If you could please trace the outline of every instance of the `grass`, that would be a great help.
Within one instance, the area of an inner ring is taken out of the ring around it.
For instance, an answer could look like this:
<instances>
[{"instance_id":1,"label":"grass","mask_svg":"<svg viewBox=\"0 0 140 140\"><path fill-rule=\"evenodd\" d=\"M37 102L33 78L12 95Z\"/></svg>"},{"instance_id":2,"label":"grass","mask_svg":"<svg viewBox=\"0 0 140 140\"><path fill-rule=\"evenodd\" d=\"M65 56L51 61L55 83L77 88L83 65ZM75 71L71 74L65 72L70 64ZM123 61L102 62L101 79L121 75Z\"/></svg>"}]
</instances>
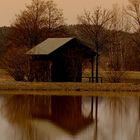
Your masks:
<instances>
[{"instance_id":1,"label":"grass","mask_svg":"<svg viewBox=\"0 0 140 140\"><path fill-rule=\"evenodd\" d=\"M14 81L14 80L5 69L0 69L0 82L4 82L7 81L5 82L10 81Z\"/></svg>"},{"instance_id":2,"label":"grass","mask_svg":"<svg viewBox=\"0 0 140 140\"><path fill-rule=\"evenodd\" d=\"M0 83L0 94L4 94L23 95L56 95L61 96L65 95L72 96L140 96L140 84L136 84L128 83L127 84L123 83L118 84L106 83L101 84L83 83L47 83L27 82L15 82L11 83L5 82L7 83Z\"/></svg>"},{"instance_id":3,"label":"grass","mask_svg":"<svg viewBox=\"0 0 140 140\"><path fill-rule=\"evenodd\" d=\"M125 83L140 83L140 72L138 71L124 71L122 72L123 74L121 78L122 82ZM103 82L105 82L105 83L109 82L110 72L108 71L99 71L99 77L103 77ZM83 76L84 77L90 77L91 75L91 71L88 69L84 71Z\"/></svg>"},{"instance_id":4,"label":"grass","mask_svg":"<svg viewBox=\"0 0 140 140\"><path fill-rule=\"evenodd\" d=\"M1 95L6 94L10 94L18 95L16 94L27 95L61 95L59 96L65 95L74 96L78 95L85 96L140 96L140 82L132 83L104 83L100 84L86 83L56 83L52 82L48 83L42 82L15 82L9 75L6 71L1 69L0 72L1 76L6 78L5 80L0 78L0 93ZM125 74L126 76L124 77L131 79L131 80L135 79L140 80L140 72L126 72ZM106 72L100 71L100 76L105 75L108 73ZM88 75L90 71L86 71L84 75Z\"/></svg>"},{"instance_id":5,"label":"grass","mask_svg":"<svg viewBox=\"0 0 140 140\"><path fill-rule=\"evenodd\" d=\"M139 82L140 84L140 72L136 71L138 72L134 71L126 71L128 72L124 73L124 76L125 82Z\"/></svg>"},{"instance_id":6,"label":"grass","mask_svg":"<svg viewBox=\"0 0 140 140\"><path fill-rule=\"evenodd\" d=\"M129 83L140 83L140 72L138 71L125 71L122 77L122 82ZM9 81L7 82L11 81L13 82L14 80L8 73L6 70L2 69L0 69L0 82ZM99 71L99 77L103 77L103 82L108 82L107 78L108 79L110 75L108 74L110 74L109 71ZM86 69L83 74L83 77L90 77L91 75L91 71L88 69Z\"/></svg>"}]
</instances>

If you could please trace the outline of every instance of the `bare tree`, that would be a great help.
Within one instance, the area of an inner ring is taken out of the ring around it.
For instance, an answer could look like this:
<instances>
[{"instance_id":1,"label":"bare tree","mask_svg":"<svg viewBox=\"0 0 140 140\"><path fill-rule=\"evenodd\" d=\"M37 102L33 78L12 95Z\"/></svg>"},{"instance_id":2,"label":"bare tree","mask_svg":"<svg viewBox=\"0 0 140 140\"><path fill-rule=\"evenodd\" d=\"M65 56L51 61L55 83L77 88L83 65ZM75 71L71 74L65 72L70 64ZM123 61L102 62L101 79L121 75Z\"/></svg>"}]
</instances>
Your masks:
<instances>
[{"instance_id":1,"label":"bare tree","mask_svg":"<svg viewBox=\"0 0 140 140\"><path fill-rule=\"evenodd\" d=\"M8 38L7 37L9 33L10 28L8 27L0 27L0 54L2 54L6 49L6 47L8 43Z\"/></svg>"},{"instance_id":2,"label":"bare tree","mask_svg":"<svg viewBox=\"0 0 140 140\"><path fill-rule=\"evenodd\" d=\"M12 47L10 43L10 46L8 46L8 50L4 53L1 59L1 63L2 65L9 73L16 81L23 81L25 80L25 76L29 75L28 74L28 59L26 55L27 54L25 54L28 49L25 47L17 47L13 45Z\"/></svg>"},{"instance_id":3,"label":"bare tree","mask_svg":"<svg viewBox=\"0 0 140 140\"><path fill-rule=\"evenodd\" d=\"M31 4L26 6L25 10L23 10L20 14L16 15L16 19L14 23L12 25L12 32L10 35L11 40L18 45L22 45L20 44L30 47L32 47L48 37L52 36L54 33L59 32L60 29L64 23L63 13L61 9L57 8L57 5L52 1L54 0L43 1L45 0L32 0Z\"/></svg>"},{"instance_id":4,"label":"bare tree","mask_svg":"<svg viewBox=\"0 0 140 140\"><path fill-rule=\"evenodd\" d=\"M127 7L128 11L126 11L128 15L132 18L134 22L131 24L134 25L133 29L134 27L137 31L139 29L140 25L140 0L128 0L129 3Z\"/></svg>"},{"instance_id":5,"label":"bare tree","mask_svg":"<svg viewBox=\"0 0 140 140\"><path fill-rule=\"evenodd\" d=\"M140 46L139 48L140 44L140 40L139 42L140 34L140 0L128 0L129 2L128 6L127 7L126 13L128 14L131 19L131 24L133 28L134 35L132 39L133 39L133 40L137 46L138 51L140 51Z\"/></svg>"},{"instance_id":6,"label":"bare tree","mask_svg":"<svg viewBox=\"0 0 140 140\"><path fill-rule=\"evenodd\" d=\"M80 27L77 31L77 34L91 46L95 49L97 54L96 57L96 82L98 82L98 74L99 56L100 50L107 44L108 40L108 33L107 29L109 29L110 25L110 21L112 18L112 14L109 10L103 9L99 7L98 7L92 12L88 11L84 11L84 13L83 15L78 17L79 22L81 26Z\"/></svg>"},{"instance_id":7,"label":"bare tree","mask_svg":"<svg viewBox=\"0 0 140 140\"><path fill-rule=\"evenodd\" d=\"M132 33L130 37L131 41L131 45L132 44L130 48L128 49L131 51L128 51L129 57L131 57L132 61L132 65L133 64L130 68L129 66L129 69L134 70L138 70L140 69L140 65L139 63L140 59L139 55L140 49L139 45L140 47L140 39L139 41L140 35L140 0L128 0L128 2L129 2L126 10L125 11L125 12L129 18L129 23L131 26L131 30L130 30ZM128 45L130 46L129 43Z\"/></svg>"}]
</instances>

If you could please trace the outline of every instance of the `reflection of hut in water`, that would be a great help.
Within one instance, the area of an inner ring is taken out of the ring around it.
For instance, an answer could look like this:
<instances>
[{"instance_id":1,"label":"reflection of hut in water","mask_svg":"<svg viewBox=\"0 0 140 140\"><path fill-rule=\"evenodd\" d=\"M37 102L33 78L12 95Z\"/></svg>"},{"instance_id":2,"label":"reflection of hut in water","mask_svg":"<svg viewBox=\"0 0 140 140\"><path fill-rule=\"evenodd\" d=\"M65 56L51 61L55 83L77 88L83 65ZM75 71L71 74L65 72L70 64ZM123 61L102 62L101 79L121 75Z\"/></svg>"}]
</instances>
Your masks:
<instances>
[{"instance_id":1,"label":"reflection of hut in water","mask_svg":"<svg viewBox=\"0 0 140 140\"><path fill-rule=\"evenodd\" d=\"M27 54L31 56L30 67L30 80L32 81L37 80L35 81L60 82L81 82L82 80L82 65L85 60L90 60L90 61L93 66L93 62L95 54L91 49L82 43L82 42L75 38L49 38L43 42L27 52ZM51 109L51 118L56 122L60 124L64 127L69 129L76 128L80 127L80 123L82 123L84 119L81 109L81 97L70 97L66 96L62 97L53 96L51 99L50 103Z\"/></svg>"}]
</instances>

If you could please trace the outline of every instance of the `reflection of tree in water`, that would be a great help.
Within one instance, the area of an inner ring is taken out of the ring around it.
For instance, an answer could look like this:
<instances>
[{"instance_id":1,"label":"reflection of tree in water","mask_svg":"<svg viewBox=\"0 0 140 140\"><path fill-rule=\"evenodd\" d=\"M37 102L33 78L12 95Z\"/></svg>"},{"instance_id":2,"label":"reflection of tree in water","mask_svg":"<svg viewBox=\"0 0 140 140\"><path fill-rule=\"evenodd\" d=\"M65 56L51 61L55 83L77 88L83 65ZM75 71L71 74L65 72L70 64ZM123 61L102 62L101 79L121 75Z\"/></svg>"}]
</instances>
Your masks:
<instances>
[{"instance_id":1,"label":"reflection of tree in water","mask_svg":"<svg viewBox=\"0 0 140 140\"><path fill-rule=\"evenodd\" d=\"M53 97L53 98L52 102L53 101L52 105L53 109L51 110L55 111L52 113L54 118L54 121L60 126L72 133L75 133L82 129L86 126L92 122L92 120L88 118L85 118L82 113L81 104L81 97L69 97L65 96L63 97Z\"/></svg>"},{"instance_id":2,"label":"reflection of tree in water","mask_svg":"<svg viewBox=\"0 0 140 140\"><path fill-rule=\"evenodd\" d=\"M125 139L130 140L135 139L137 140L139 137L139 125L138 108L138 99L134 97L110 97L103 100L104 104L104 106L103 108L107 110L104 113L106 112L106 116L103 117L107 117L107 112L109 111L107 123L106 125L108 125L107 130L106 130L106 126L102 126L102 125L99 121L99 137L102 137L101 133L104 135L106 131L106 137L108 139L116 140L119 139ZM108 134L107 132L108 130ZM99 117L100 119L100 116Z\"/></svg>"},{"instance_id":3,"label":"reflection of tree in water","mask_svg":"<svg viewBox=\"0 0 140 140\"><path fill-rule=\"evenodd\" d=\"M4 101L2 107L2 112L3 112L5 116L11 124L17 128L17 136L15 136L15 140L19 135L21 131L21 140L36 140L36 132L34 128L32 127L31 120L32 119L30 110L31 100L32 98L34 101L34 97L32 95L31 97L27 96L21 96L15 95L11 96L9 95L4 97Z\"/></svg>"}]
</instances>

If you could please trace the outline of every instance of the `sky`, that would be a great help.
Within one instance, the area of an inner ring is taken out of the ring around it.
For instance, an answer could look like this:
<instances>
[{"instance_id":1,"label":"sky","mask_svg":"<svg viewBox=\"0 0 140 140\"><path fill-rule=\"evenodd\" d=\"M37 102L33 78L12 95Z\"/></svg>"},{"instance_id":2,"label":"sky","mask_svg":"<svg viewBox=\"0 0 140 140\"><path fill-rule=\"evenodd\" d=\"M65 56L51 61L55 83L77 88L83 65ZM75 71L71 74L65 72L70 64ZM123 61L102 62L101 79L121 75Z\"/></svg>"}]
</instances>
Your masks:
<instances>
[{"instance_id":1,"label":"sky","mask_svg":"<svg viewBox=\"0 0 140 140\"><path fill-rule=\"evenodd\" d=\"M117 3L121 5L126 5L127 1L128 0L54 0L54 2L59 6L57 7L63 9L64 17L66 19L66 23L69 24L77 23L77 15L81 15L84 9L86 9L91 10L97 6L99 6L107 8L111 8L112 6L112 4L116 4ZM19 13L20 13L21 10L24 10L25 6L25 4L28 4L32 1L30 0L0 0L0 26L9 26L13 21L14 23L15 15Z\"/></svg>"}]
</instances>

